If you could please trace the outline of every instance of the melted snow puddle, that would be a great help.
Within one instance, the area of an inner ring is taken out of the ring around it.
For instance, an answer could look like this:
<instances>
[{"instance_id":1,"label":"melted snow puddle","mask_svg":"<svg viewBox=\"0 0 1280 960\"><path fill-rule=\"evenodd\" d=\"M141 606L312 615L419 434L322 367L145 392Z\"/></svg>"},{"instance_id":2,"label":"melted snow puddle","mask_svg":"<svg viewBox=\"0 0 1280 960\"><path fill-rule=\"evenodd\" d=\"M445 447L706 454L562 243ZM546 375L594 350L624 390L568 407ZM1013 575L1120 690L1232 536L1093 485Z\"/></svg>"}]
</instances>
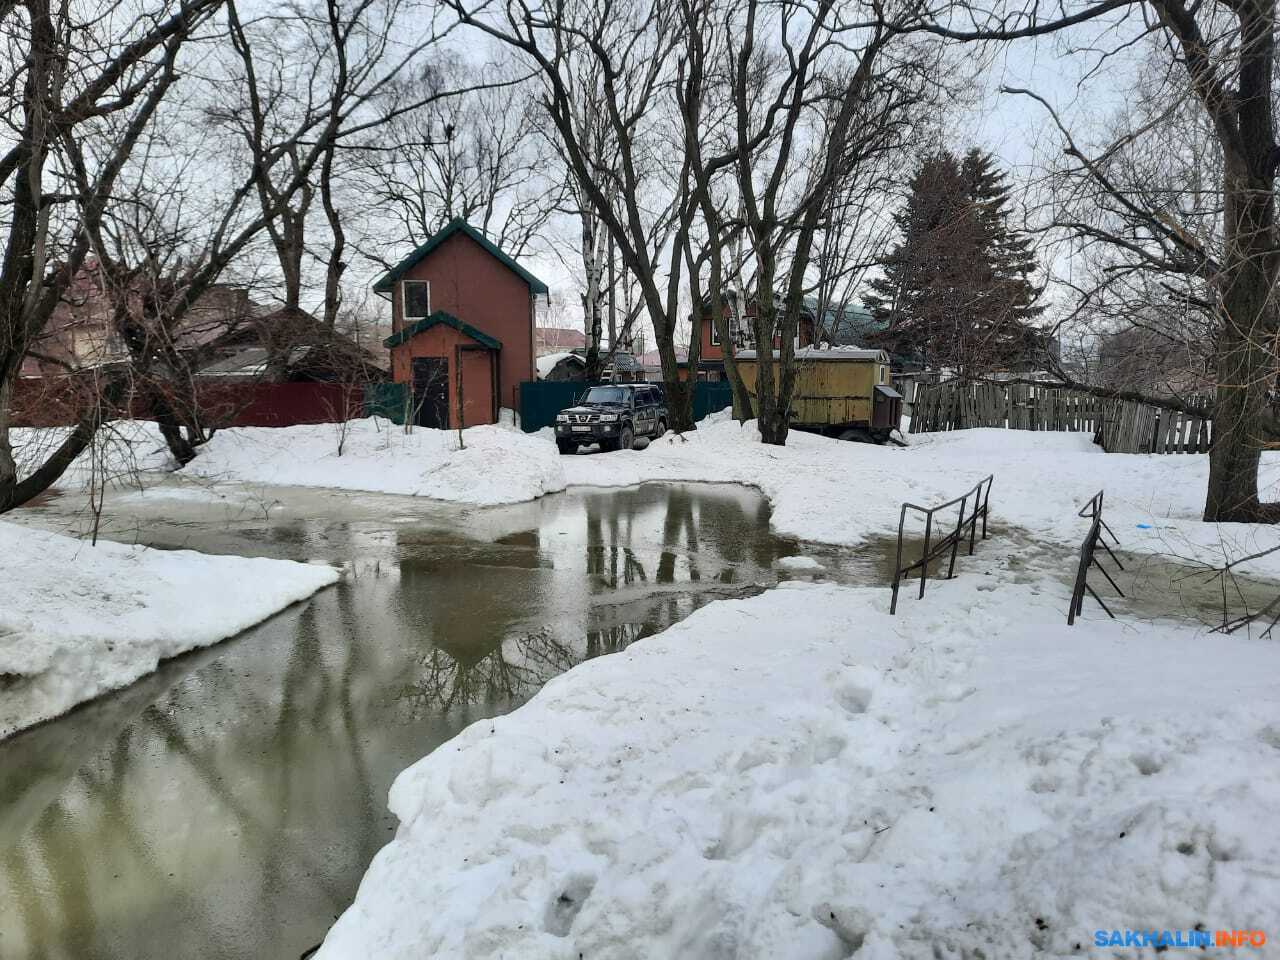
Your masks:
<instances>
[{"instance_id":1,"label":"melted snow puddle","mask_svg":"<svg viewBox=\"0 0 1280 960\"><path fill-rule=\"evenodd\" d=\"M352 898L369 861L395 829L385 796L395 774L478 719L510 711L556 674L586 658L618 650L679 620L712 598L754 593L790 576L885 583L893 561L886 545L854 553L797 544L769 534L767 502L756 491L736 486L654 484L619 490L580 489L511 507L459 508L406 498L313 489L166 485L156 490L109 495L98 535L162 547L342 563L348 574L338 586L223 644L172 661L139 683L0 745L0 955L7 960L41 957L296 957L320 938ZM93 526L71 495L7 518L82 534ZM784 560L803 553L818 564Z\"/></svg>"}]
</instances>

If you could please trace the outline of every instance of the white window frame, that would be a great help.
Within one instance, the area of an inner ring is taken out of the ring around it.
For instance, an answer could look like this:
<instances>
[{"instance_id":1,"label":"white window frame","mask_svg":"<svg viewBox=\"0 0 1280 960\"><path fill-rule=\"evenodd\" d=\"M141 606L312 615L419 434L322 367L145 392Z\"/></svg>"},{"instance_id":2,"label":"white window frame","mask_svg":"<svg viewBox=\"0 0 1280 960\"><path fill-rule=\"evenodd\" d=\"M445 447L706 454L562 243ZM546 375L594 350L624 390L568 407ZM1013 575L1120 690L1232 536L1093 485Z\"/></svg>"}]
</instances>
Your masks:
<instances>
[{"instance_id":1,"label":"white window frame","mask_svg":"<svg viewBox=\"0 0 1280 960\"><path fill-rule=\"evenodd\" d=\"M431 315L431 292L429 280L423 281L402 280L400 285L401 293L401 309L402 321L423 319ZM426 299L426 312L421 316L410 316L407 311L407 286L412 283L425 285L427 294Z\"/></svg>"},{"instance_id":2,"label":"white window frame","mask_svg":"<svg viewBox=\"0 0 1280 960\"><path fill-rule=\"evenodd\" d=\"M713 346L719 346L721 345L718 333L717 323L713 320L709 320L710 326L710 344Z\"/></svg>"}]
</instances>

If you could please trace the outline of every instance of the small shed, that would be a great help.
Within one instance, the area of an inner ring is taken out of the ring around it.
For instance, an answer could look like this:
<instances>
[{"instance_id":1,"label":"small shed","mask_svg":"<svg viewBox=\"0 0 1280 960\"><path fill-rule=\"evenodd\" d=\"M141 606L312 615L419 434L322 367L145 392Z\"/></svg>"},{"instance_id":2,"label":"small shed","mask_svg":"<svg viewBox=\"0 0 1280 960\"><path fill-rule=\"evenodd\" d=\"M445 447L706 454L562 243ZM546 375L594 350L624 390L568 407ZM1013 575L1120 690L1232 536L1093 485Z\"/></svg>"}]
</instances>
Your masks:
<instances>
[{"instance_id":1,"label":"small shed","mask_svg":"<svg viewBox=\"0 0 1280 960\"><path fill-rule=\"evenodd\" d=\"M535 380L535 300L549 288L463 219L455 219L409 254L374 284L374 291L392 303L392 335L384 343L391 351L393 380L410 386L412 422L422 426L448 428L498 422L501 407L517 407L520 382Z\"/></svg>"},{"instance_id":2,"label":"small shed","mask_svg":"<svg viewBox=\"0 0 1280 960\"><path fill-rule=\"evenodd\" d=\"M889 355L883 350L852 347L819 348L808 347L796 351L796 380L791 409L792 422L795 427L847 438L882 438L900 426L902 396L891 385ZM736 354L744 384L754 399L757 372L756 351L748 350Z\"/></svg>"}]
</instances>

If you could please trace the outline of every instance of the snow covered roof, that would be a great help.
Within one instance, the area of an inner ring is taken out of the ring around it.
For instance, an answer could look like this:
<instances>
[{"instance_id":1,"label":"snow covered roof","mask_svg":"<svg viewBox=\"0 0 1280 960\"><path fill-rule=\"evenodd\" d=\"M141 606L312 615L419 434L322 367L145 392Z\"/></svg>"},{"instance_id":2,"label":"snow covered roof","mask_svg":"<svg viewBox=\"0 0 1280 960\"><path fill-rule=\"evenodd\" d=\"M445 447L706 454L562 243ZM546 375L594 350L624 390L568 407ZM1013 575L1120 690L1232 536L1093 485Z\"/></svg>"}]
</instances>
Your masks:
<instances>
[{"instance_id":1,"label":"snow covered roof","mask_svg":"<svg viewBox=\"0 0 1280 960\"><path fill-rule=\"evenodd\" d=\"M245 347L226 358L203 367L198 372L200 376L224 376L237 377L260 376L266 372L271 355L266 347ZM300 362L311 350L311 345L299 345L289 349L282 364L287 366Z\"/></svg>"},{"instance_id":2,"label":"snow covered roof","mask_svg":"<svg viewBox=\"0 0 1280 960\"><path fill-rule=\"evenodd\" d=\"M577 354L570 351L563 351L539 356L536 360L537 378L542 379L546 378L559 363L566 360L572 360L585 367L586 363L584 358Z\"/></svg>"},{"instance_id":3,"label":"snow covered roof","mask_svg":"<svg viewBox=\"0 0 1280 960\"><path fill-rule=\"evenodd\" d=\"M795 351L795 359L800 360L848 361L874 361L888 363L888 354L883 350L845 346L822 348L810 346ZM756 359L756 350L742 350L735 353L736 359L751 360Z\"/></svg>"}]
</instances>

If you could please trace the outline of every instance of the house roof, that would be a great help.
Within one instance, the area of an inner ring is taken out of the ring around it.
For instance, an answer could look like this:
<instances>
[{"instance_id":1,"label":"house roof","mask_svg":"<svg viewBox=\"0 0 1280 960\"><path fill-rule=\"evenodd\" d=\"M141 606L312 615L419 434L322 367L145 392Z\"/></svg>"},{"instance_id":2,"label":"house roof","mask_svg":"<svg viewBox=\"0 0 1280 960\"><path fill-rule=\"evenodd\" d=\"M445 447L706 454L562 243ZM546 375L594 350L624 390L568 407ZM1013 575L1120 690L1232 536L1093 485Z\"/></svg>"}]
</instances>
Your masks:
<instances>
[{"instance_id":1,"label":"house roof","mask_svg":"<svg viewBox=\"0 0 1280 960\"><path fill-rule=\"evenodd\" d=\"M462 218L456 218L418 247L374 283L373 288L375 292L382 293L389 292L397 281L410 269L456 233L462 233L471 238L492 256L522 279L529 287L532 294L548 294L548 286L526 270Z\"/></svg>"},{"instance_id":2,"label":"house roof","mask_svg":"<svg viewBox=\"0 0 1280 960\"><path fill-rule=\"evenodd\" d=\"M489 349L500 350L502 346L500 341L444 311L438 311L405 327L384 341L386 347L391 348L401 345L420 333L440 324L445 324L463 333Z\"/></svg>"},{"instance_id":3,"label":"house roof","mask_svg":"<svg viewBox=\"0 0 1280 960\"><path fill-rule=\"evenodd\" d=\"M572 365L582 368L586 366L585 358L576 353L569 351L541 355L535 361L538 379L545 379L561 362L572 361Z\"/></svg>"},{"instance_id":4,"label":"house roof","mask_svg":"<svg viewBox=\"0 0 1280 960\"><path fill-rule=\"evenodd\" d=\"M888 363L888 355L884 350L841 346L828 348L821 348L810 346L794 350L794 358L799 361L821 360L826 361L874 361ZM740 360L755 360L757 355L755 350L742 350L735 353L736 358Z\"/></svg>"},{"instance_id":5,"label":"house roof","mask_svg":"<svg viewBox=\"0 0 1280 960\"><path fill-rule=\"evenodd\" d=\"M267 369L270 353L265 347L246 347L225 358L209 364L198 371L199 376L236 377L248 377L262 375ZM285 361L288 365L302 359L310 348L305 346L291 348Z\"/></svg>"},{"instance_id":6,"label":"house roof","mask_svg":"<svg viewBox=\"0 0 1280 960\"><path fill-rule=\"evenodd\" d=\"M563 327L537 326L535 330L535 339L541 347L545 348L548 353L561 351L565 349L586 348L586 335L583 330Z\"/></svg>"}]
</instances>

